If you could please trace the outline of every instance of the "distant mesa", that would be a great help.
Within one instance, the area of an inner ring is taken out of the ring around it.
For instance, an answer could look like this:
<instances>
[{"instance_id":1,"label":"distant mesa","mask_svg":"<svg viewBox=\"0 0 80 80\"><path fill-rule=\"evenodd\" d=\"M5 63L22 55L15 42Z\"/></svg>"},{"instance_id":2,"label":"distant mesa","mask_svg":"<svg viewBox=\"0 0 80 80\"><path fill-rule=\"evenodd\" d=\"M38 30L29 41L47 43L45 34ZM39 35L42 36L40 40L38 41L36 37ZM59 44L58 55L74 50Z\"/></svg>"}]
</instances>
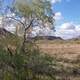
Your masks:
<instances>
[{"instance_id":1,"label":"distant mesa","mask_svg":"<svg viewBox=\"0 0 80 80\"><path fill-rule=\"evenodd\" d=\"M73 38L70 40L80 40L80 36L75 37L77 38Z\"/></svg>"},{"instance_id":2,"label":"distant mesa","mask_svg":"<svg viewBox=\"0 0 80 80\"><path fill-rule=\"evenodd\" d=\"M48 40L53 40L57 39L62 40L62 38L61 37L51 36L46 36Z\"/></svg>"},{"instance_id":3,"label":"distant mesa","mask_svg":"<svg viewBox=\"0 0 80 80\"><path fill-rule=\"evenodd\" d=\"M64 40L60 37L52 36L37 36L30 39L41 40Z\"/></svg>"}]
</instances>

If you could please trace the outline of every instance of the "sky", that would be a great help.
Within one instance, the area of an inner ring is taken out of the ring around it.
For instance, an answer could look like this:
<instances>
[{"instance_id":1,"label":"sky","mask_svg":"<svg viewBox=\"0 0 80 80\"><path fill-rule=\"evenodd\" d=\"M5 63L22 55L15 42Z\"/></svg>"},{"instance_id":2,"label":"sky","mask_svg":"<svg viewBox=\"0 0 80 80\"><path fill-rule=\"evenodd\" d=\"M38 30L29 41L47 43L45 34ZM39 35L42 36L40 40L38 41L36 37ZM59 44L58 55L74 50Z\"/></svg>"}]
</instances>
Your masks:
<instances>
[{"instance_id":1,"label":"sky","mask_svg":"<svg viewBox=\"0 0 80 80\"><path fill-rule=\"evenodd\" d=\"M80 0L52 0L52 8L55 13L55 17L54 17L56 21L55 25L56 27L56 31L55 35L58 36L59 36L65 39L75 38L79 36L80 36Z\"/></svg>"},{"instance_id":2,"label":"sky","mask_svg":"<svg viewBox=\"0 0 80 80\"><path fill-rule=\"evenodd\" d=\"M63 18L63 22L74 22L75 24L79 24L80 22L80 0L60 0L59 2L54 5L53 3L53 8L54 12L60 12L64 19ZM58 0L56 0L56 1L57 1Z\"/></svg>"},{"instance_id":3,"label":"sky","mask_svg":"<svg viewBox=\"0 0 80 80\"><path fill-rule=\"evenodd\" d=\"M58 36L59 36L65 39L75 38L79 36L80 36L80 0L51 0L52 7L53 11L55 14L54 18L55 20L55 26L56 30L55 35ZM10 5L8 6L12 5L11 2L12 1L14 0L4 0L4 5L2 6L5 6ZM51 29L52 34L50 35L54 35ZM37 29L38 31L38 28Z\"/></svg>"}]
</instances>

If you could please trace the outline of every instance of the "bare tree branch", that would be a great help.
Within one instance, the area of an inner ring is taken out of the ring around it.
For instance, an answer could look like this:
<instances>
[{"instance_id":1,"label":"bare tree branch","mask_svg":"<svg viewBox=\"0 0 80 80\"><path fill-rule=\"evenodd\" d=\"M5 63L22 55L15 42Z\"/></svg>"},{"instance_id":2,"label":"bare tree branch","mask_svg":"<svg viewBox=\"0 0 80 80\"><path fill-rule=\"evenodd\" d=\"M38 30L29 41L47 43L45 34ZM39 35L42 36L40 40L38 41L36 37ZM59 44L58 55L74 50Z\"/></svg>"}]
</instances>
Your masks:
<instances>
[{"instance_id":1,"label":"bare tree branch","mask_svg":"<svg viewBox=\"0 0 80 80\"><path fill-rule=\"evenodd\" d=\"M32 24L34 20L35 19L32 19L29 25L27 25L29 26L25 28L25 31L29 29L29 28Z\"/></svg>"},{"instance_id":2,"label":"bare tree branch","mask_svg":"<svg viewBox=\"0 0 80 80\"><path fill-rule=\"evenodd\" d=\"M25 29L25 27L26 25L20 20L17 19L13 17L5 17L11 19L12 19L22 24Z\"/></svg>"}]
</instances>

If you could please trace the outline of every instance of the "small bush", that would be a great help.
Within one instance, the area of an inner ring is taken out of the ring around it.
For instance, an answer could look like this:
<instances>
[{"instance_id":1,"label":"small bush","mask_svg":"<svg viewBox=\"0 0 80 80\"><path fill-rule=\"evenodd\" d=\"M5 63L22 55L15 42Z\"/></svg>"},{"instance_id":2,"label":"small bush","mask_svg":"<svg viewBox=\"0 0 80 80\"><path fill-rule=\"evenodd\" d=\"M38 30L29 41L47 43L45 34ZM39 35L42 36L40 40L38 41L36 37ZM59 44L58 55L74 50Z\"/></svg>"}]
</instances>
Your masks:
<instances>
[{"instance_id":1,"label":"small bush","mask_svg":"<svg viewBox=\"0 0 80 80\"><path fill-rule=\"evenodd\" d=\"M55 62L52 60L54 59L49 56L44 54L43 54L37 49L34 48L32 49L29 48L25 53L22 51L18 51L17 49L16 53L14 53L12 54L7 51L4 50L0 48L0 80L55 80L54 73L54 69L53 67Z\"/></svg>"}]
</instances>

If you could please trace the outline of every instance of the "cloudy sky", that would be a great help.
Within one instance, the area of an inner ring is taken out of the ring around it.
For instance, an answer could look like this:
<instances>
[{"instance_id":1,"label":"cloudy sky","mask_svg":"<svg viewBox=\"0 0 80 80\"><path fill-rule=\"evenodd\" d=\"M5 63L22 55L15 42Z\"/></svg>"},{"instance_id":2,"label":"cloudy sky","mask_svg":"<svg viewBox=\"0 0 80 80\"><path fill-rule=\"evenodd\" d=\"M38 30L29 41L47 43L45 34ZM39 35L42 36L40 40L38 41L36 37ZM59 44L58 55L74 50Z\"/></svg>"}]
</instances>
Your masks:
<instances>
[{"instance_id":1,"label":"cloudy sky","mask_svg":"<svg viewBox=\"0 0 80 80\"><path fill-rule=\"evenodd\" d=\"M52 7L53 11L55 14L54 19L55 17L56 22L55 23L56 32L55 33L56 36L59 36L65 39L75 38L76 37L80 36L80 0L51 0ZM5 5L4 6L8 5L12 5L11 2L12 1L14 0L4 0L5 2L4 1ZM51 35L55 35L54 34L52 31L51 29L51 31L48 29L45 30L46 29L42 30L42 31L46 30L44 31L49 32L45 34L49 34L48 33ZM34 33L36 32L34 31L39 29L37 28L35 29L34 29L33 33ZM39 30L40 32L40 29ZM49 31L46 31L47 30Z\"/></svg>"},{"instance_id":2,"label":"cloudy sky","mask_svg":"<svg viewBox=\"0 0 80 80\"><path fill-rule=\"evenodd\" d=\"M55 17L54 17L56 20L55 27L56 25L56 30L57 30L55 34L57 36L59 36L65 39L75 38L79 36L80 36L80 0L52 0L52 8L55 13Z\"/></svg>"}]
</instances>

